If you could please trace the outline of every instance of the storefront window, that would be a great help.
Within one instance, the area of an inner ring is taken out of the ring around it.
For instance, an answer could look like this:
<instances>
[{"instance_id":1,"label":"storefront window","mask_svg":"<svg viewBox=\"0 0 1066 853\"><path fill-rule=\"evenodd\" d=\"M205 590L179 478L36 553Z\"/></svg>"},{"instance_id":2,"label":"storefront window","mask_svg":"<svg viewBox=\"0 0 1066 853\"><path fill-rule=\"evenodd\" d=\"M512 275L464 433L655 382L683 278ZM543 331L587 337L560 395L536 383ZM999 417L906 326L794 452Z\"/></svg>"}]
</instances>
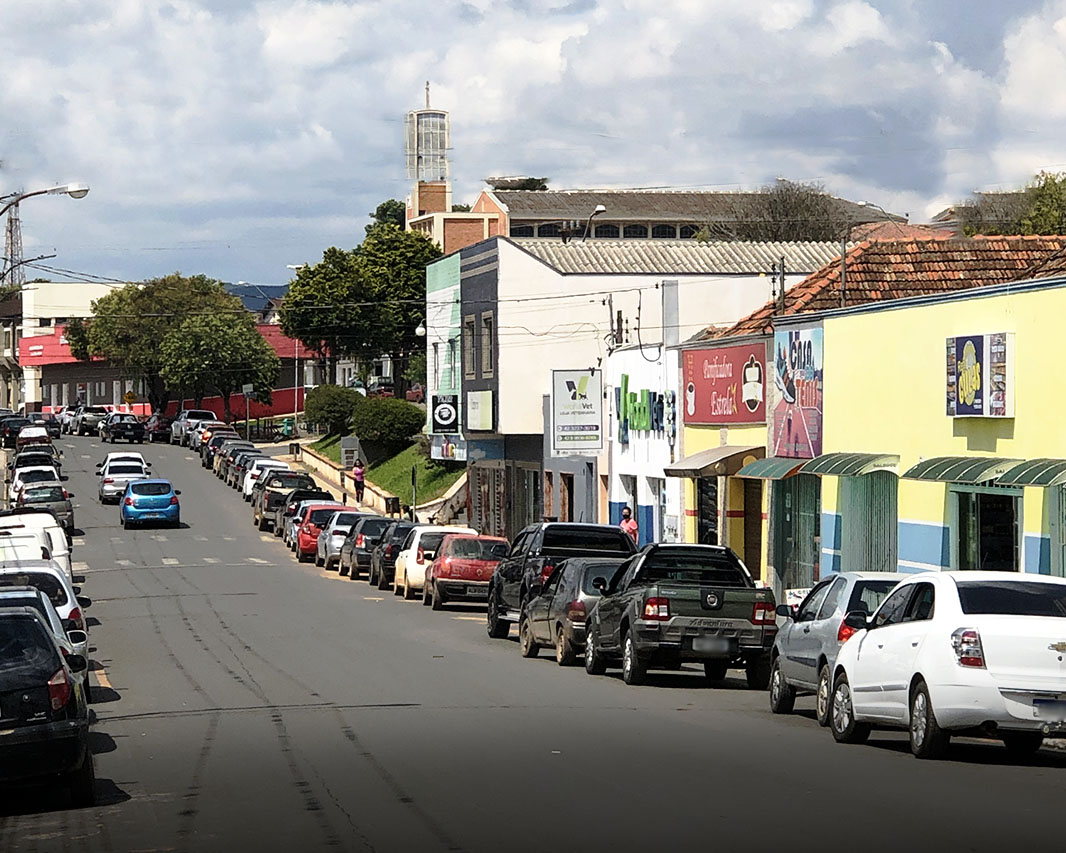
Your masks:
<instances>
[{"instance_id":1,"label":"storefront window","mask_svg":"<svg viewBox=\"0 0 1066 853\"><path fill-rule=\"evenodd\" d=\"M718 477L704 478L697 479L698 543L719 545L718 518Z\"/></svg>"},{"instance_id":2,"label":"storefront window","mask_svg":"<svg viewBox=\"0 0 1066 853\"><path fill-rule=\"evenodd\" d=\"M957 567L962 570L1019 571L1018 502L1020 496L1011 491L960 491L956 492L957 506L956 542L957 550Z\"/></svg>"}]
</instances>

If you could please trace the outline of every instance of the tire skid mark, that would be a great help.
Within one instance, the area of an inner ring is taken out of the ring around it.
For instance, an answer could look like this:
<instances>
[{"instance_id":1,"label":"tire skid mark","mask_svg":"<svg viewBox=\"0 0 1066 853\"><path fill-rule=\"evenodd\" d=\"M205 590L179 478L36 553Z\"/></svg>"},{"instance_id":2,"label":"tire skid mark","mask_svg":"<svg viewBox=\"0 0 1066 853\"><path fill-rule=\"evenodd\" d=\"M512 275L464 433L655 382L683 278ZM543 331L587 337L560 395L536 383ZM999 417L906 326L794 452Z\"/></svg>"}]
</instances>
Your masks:
<instances>
[{"instance_id":1,"label":"tire skid mark","mask_svg":"<svg viewBox=\"0 0 1066 853\"><path fill-rule=\"evenodd\" d=\"M363 760L367 762L389 790L394 794L399 803L406 807L431 835L448 851L462 851L463 847L455 840L448 835L444 828L419 805L411 794L405 790L393 775L362 742L350 724L344 718L336 708L335 713L342 733Z\"/></svg>"},{"instance_id":2,"label":"tire skid mark","mask_svg":"<svg viewBox=\"0 0 1066 853\"><path fill-rule=\"evenodd\" d=\"M217 713L210 717L207 729L194 768L192 778L182 800L182 808L178 813L179 820L178 837L184 841L192 834L199 811L199 799L202 792L202 786L204 771L211 751L216 739L222 715Z\"/></svg>"},{"instance_id":3,"label":"tire skid mark","mask_svg":"<svg viewBox=\"0 0 1066 853\"><path fill-rule=\"evenodd\" d=\"M341 847L341 839L331 824L321 804L301 770L288 731L281 713L275 711L270 715L280 747L294 784L303 799L305 810L314 817L327 847Z\"/></svg>"}]
</instances>

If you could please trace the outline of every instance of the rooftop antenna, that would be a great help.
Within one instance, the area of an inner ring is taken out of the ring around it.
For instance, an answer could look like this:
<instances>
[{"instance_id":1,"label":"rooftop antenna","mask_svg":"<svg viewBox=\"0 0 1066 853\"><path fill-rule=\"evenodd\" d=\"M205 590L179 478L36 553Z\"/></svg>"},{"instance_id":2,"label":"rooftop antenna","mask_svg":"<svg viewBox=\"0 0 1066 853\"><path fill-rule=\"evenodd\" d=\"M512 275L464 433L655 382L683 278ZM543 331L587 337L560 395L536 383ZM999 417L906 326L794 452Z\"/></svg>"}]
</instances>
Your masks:
<instances>
[{"instance_id":1,"label":"rooftop antenna","mask_svg":"<svg viewBox=\"0 0 1066 853\"><path fill-rule=\"evenodd\" d=\"M426 110L430 109L430 81L427 80L425 85L426 99Z\"/></svg>"}]
</instances>

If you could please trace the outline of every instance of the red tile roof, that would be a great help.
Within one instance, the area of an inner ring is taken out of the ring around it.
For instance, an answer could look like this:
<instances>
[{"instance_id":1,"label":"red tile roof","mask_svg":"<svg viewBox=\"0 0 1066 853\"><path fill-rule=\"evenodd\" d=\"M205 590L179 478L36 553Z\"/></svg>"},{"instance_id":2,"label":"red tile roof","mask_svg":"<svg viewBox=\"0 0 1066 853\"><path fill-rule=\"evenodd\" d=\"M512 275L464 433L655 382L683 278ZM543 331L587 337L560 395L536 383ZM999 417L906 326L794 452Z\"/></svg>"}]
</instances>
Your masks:
<instances>
[{"instance_id":1,"label":"red tile roof","mask_svg":"<svg viewBox=\"0 0 1066 853\"><path fill-rule=\"evenodd\" d=\"M1039 262L1025 272L1018 280L1057 277L1066 275L1066 250L1062 250Z\"/></svg>"},{"instance_id":2,"label":"red tile roof","mask_svg":"<svg viewBox=\"0 0 1066 853\"><path fill-rule=\"evenodd\" d=\"M849 250L846 257L846 305L851 305L959 290L1027 278L1031 270L1066 249L1066 236L996 236L943 240L866 241ZM774 300L729 327L711 327L693 339L700 340L764 333L772 329L773 318L831 309L841 307L840 262L838 258L786 291L782 310Z\"/></svg>"}]
</instances>

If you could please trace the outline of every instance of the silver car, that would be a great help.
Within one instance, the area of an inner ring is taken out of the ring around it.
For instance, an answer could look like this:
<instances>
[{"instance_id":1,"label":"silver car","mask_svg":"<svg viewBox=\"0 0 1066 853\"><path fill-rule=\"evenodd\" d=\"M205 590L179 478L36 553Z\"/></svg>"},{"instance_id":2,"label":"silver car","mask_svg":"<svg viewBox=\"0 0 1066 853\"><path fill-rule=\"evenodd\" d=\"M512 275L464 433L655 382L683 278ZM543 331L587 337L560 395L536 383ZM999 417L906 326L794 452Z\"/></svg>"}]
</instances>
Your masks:
<instances>
[{"instance_id":1,"label":"silver car","mask_svg":"<svg viewBox=\"0 0 1066 853\"><path fill-rule=\"evenodd\" d=\"M828 576L815 585L799 606L779 605L776 612L787 620L778 633L771 655L770 696L771 710L775 713L791 713L796 695L814 693L816 697L816 713L819 725L829 725L832 667L840 648L854 630L843 624L844 615L858 609L872 614L888 594L907 574L875 572L843 572Z\"/></svg>"},{"instance_id":2,"label":"silver car","mask_svg":"<svg viewBox=\"0 0 1066 853\"><path fill-rule=\"evenodd\" d=\"M100 482L98 493L100 503L118 502L124 494L130 481L147 479L151 476L148 472L146 467L134 461L116 460L106 464L99 472Z\"/></svg>"},{"instance_id":3,"label":"silver car","mask_svg":"<svg viewBox=\"0 0 1066 853\"><path fill-rule=\"evenodd\" d=\"M316 565L331 570L340 560L340 550L345 539L355 522L366 514L356 511L339 511L334 514L323 528L318 538L316 557Z\"/></svg>"}]
</instances>

